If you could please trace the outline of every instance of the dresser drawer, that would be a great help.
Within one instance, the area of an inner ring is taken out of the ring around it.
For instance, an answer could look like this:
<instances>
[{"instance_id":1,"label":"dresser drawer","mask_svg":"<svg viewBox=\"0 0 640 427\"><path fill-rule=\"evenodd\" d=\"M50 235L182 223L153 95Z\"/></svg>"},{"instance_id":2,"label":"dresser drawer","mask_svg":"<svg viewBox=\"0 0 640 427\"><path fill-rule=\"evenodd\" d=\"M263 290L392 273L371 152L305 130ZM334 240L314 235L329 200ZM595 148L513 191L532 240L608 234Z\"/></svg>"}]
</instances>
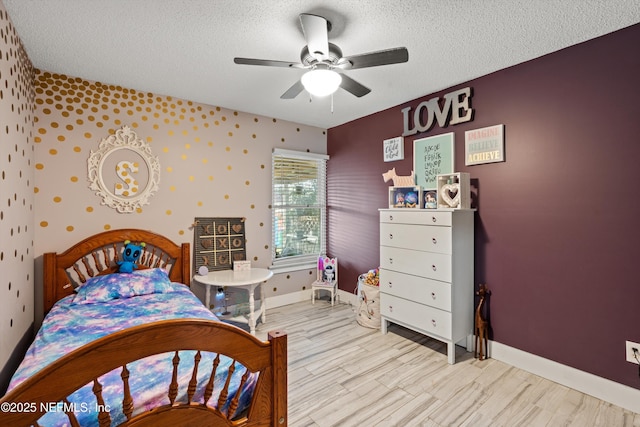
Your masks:
<instances>
[{"instance_id":1,"label":"dresser drawer","mask_svg":"<svg viewBox=\"0 0 640 427\"><path fill-rule=\"evenodd\" d=\"M452 216L453 212L449 211L422 210L416 209L406 210L400 209L396 209L394 210L380 210L380 222L385 223L399 223L423 225L450 226L452 225Z\"/></svg>"},{"instance_id":2,"label":"dresser drawer","mask_svg":"<svg viewBox=\"0 0 640 427\"><path fill-rule=\"evenodd\" d=\"M382 316L388 319L397 321L425 331L447 339L451 339L452 323L451 313L417 303L409 300L386 294L381 294L381 301L380 311Z\"/></svg>"},{"instance_id":3,"label":"dresser drawer","mask_svg":"<svg viewBox=\"0 0 640 427\"><path fill-rule=\"evenodd\" d=\"M408 274L425 277L446 282L451 282L451 267L452 259L450 255L419 251L385 246L380 246L380 268Z\"/></svg>"},{"instance_id":4,"label":"dresser drawer","mask_svg":"<svg viewBox=\"0 0 640 427\"><path fill-rule=\"evenodd\" d=\"M380 291L384 293L410 300L446 311L451 311L451 284L447 283L392 271L380 269Z\"/></svg>"},{"instance_id":5,"label":"dresser drawer","mask_svg":"<svg viewBox=\"0 0 640 427\"><path fill-rule=\"evenodd\" d=\"M380 244L382 245L449 254L452 254L452 227L427 226L425 225L419 226L406 224L384 223L380 223Z\"/></svg>"}]
</instances>

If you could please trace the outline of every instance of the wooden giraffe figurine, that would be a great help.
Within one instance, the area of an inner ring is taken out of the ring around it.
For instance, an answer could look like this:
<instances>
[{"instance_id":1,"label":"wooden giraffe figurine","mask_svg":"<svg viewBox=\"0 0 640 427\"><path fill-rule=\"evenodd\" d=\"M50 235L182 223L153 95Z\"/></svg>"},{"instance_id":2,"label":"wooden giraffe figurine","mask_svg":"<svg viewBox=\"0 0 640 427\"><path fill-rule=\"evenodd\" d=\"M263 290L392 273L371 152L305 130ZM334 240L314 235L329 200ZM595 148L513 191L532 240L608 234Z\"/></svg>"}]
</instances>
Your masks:
<instances>
[{"instance_id":1,"label":"wooden giraffe figurine","mask_svg":"<svg viewBox=\"0 0 640 427\"><path fill-rule=\"evenodd\" d=\"M483 314L486 297L487 294L490 294L485 284L480 284L477 292L476 293L480 298L475 315L475 341L474 356L481 360L485 359L488 345L488 327L489 323Z\"/></svg>"}]
</instances>

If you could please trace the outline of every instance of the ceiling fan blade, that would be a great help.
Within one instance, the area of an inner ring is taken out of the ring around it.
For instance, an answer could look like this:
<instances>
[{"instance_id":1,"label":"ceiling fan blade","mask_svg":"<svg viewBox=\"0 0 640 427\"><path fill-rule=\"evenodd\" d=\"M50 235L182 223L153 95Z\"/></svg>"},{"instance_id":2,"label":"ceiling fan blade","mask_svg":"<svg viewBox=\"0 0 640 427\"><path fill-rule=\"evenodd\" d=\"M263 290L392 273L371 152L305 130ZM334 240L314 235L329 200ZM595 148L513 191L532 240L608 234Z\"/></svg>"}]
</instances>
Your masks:
<instances>
[{"instance_id":1,"label":"ceiling fan blade","mask_svg":"<svg viewBox=\"0 0 640 427\"><path fill-rule=\"evenodd\" d=\"M408 60L408 50L403 47L399 48L378 51L341 58L340 62L348 61L352 66L347 65L339 68L351 69L364 68L407 62Z\"/></svg>"},{"instance_id":2,"label":"ceiling fan blade","mask_svg":"<svg viewBox=\"0 0 640 427\"><path fill-rule=\"evenodd\" d=\"M304 90L304 88L300 80L298 80L284 93L282 94L280 98L283 99L293 99Z\"/></svg>"},{"instance_id":3,"label":"ceiling fan blade","mask_svg":"<svg viewBox=\"0 0 640 427\"><path fill-rule=\"evenodd\" d=\"M237 64L250 65L270 66L274 67L295 68L305 68L301 63L273 60L266 60L260 59L246 58L236 57L233 62Z\"/></svg>"},{"instance_id":4,"label":"ceiling fan blade","mask_svg":"<svg viewBox=\"0 0 640 427\"><path fill-rule=\"evenodd\" d=\"M300 18L302 29L306 39L309 52L313 56L319 61L321 61L329 58L328 27L328 23L325 18L317 15L307 14L300 14L299 18Z\"/></svg>"},{"instance_id":5,"label":"ceiling fan blade","mask_svg":"<svg viewBox=\"0 0 640 427\"><path fill-rule=\"evenodd\" d=\"M372 91L370 89L349 77L343 73L341 73L342 80L340 86L344 89L357 97L362 97Z\"/></svg>"}]
</instances>

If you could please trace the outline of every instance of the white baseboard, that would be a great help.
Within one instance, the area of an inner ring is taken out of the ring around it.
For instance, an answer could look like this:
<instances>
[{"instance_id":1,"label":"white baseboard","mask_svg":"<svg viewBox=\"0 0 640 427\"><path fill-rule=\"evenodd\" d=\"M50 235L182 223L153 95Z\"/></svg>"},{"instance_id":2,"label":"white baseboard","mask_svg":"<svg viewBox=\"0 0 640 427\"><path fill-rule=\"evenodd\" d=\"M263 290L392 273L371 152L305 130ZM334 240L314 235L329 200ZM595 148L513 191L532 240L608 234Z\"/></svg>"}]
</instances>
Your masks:
<instances>
[{"instance_id":1,"label":"white baseboard","mask_svg":"<svg viewBox=\"0 0 640 427\"><path fill-rule=\"evenodd\" d=\"M488 353L490 357L513 366L589 395L636 413L640 413L640 390L588 373L494 341L488 341ZM311 289L267 298L267 307L279 307L311 299ZM340 301L356 306L359 302L356 294L338 289L338 297ZM473 342L473 336L469 337Z\"/></svg>"},{"instance_id":2,"label":"white baseboard","mask_svg":"<svg viewBox=\"0 0 640 427\"><path fill-rule=\"evenodd\" d=\"M309 300L311 300L311 290L309 289L276 296L268 297L266 303L268 308L274 308ZM357 295L338 289L337 296L337 300L355 305L358 302Z\"/></svg>"},{"instance_id":3,"label":"white baseboard","mask_svg":"<svg viewBox=\"0 0 640 427\"><path fill-rule=\"evenodd\" d=\"M640 390L585 372L497 342L489 341L488 348L490 357L526 371L592 396L636 413L640 413Z\"/></svg>"}]
</instances>

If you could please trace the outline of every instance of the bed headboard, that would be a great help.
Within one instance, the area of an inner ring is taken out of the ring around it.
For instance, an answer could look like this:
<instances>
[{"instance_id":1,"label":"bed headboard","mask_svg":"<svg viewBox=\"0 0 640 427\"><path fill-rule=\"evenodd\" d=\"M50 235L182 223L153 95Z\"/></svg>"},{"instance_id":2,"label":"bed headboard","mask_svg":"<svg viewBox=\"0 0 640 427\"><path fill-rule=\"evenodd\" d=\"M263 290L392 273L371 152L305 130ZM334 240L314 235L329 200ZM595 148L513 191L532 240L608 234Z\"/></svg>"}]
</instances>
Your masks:
<instances>
[{"instance_id":1,"label":"bed headboard","mask_svg":"<svg viewBox=\"0 0 640 427\"><path fill-rule=\"evenodd\" d=\"M189 243L176 244L168 238L150 231L135 229L120 229L103 232L89 237L77 243L62 253L52 252L43 254L43 276L44 314L46 314L58 300L73 293L75 288L90 278L98 275L116 272L118 267L116 261L121 260L125 240L143 242L147 245L136 263L143 268L163 268L167 270L172 281L189 285L191 277L190 264L190 247Z\"/></svg>"}]
</instances>

